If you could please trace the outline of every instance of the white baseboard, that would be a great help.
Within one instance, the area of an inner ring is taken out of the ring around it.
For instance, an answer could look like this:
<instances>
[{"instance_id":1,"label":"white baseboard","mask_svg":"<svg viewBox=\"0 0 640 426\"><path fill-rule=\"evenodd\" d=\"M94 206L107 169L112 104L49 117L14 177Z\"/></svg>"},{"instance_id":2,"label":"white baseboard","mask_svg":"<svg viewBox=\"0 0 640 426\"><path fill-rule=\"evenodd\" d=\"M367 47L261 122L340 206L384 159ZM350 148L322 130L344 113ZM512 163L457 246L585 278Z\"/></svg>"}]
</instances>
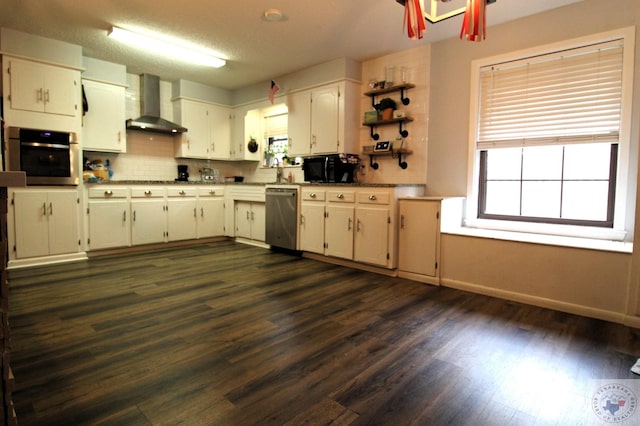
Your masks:
<instances>
[{"instance_id":1,"label":"white baseboard","mask_svg":"<svg viewBox=\"0 0 640 426\"><path fill-rule=\"evenodd\" d=\"M73 262L78 261L87 260L87 252L80 252L69 254L40 257L30 258L24 259L10 260L7 265L7 270L38 266L60 263Z\"/></svg>"}]
</instances>

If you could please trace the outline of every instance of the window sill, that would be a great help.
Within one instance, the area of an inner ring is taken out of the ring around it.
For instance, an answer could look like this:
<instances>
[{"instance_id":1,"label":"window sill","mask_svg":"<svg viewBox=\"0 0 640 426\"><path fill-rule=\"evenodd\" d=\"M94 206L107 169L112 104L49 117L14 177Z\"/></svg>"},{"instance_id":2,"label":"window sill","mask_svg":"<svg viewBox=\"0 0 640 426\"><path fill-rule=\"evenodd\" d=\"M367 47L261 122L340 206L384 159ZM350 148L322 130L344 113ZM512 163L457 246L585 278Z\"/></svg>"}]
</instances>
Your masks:
<instances>
[{"instance_id":1,"label":"window sill","mask_svg":"<svg viewBox=\"0 0 640 426\"><path fill-rule=\"evenodd\" d=\"M634 243L622 241L626 232L608 229L604 230L594 230L589 228L583 235L563 235L543 233L544 226L535 231L516 229L497 229L489 226L496 221L478 221L469 221L464 225L443 227L442 232L446 234L461 235L482 238L537 244L567 247L625 253L632 253ZM567 231L567 227L555 227L555 230ZM581 229L572 227L571 232L576 233ZM513 224L513 221L506 224L498 224L502 227L506 228L508 224ZM588 232L593 235L584 236Z\"/></svg>"}]
</instances>

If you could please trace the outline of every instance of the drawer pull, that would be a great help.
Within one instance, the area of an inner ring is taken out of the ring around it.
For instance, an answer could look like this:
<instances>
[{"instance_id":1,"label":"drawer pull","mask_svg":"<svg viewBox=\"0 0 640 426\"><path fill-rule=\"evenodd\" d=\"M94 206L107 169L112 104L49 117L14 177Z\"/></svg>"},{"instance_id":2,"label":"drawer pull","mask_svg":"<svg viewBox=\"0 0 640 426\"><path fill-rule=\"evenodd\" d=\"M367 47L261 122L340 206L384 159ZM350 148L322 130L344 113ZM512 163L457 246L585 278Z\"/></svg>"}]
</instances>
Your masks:
<instances>
[{"instance_id":1,"label":"drawer pull","mask_svg":"<svg viewBox=\"0 0 640 426\"><path fill-rule=\"evenodd\" d=\"M180 190L179 193L179 195L184 195L187 193L183 190Z\"/></svg>"},{"instance_id":2,"label":"drawer pull","mask_svg":"<svg viewBox=\"0 0 640 426\"><path fill-rule=\"evenodd\" d=\"M111 190L105 190L104 193L105 196L111 196L113 195L113 191Z\"/></svg>"},{"instance_id":3,"label":"drawer pull","mask_svg":"<svg viewBox=\"0 0 640 426\"><path fill-rule=\"evenodd\" d=\"M309 196L311 198L316 198L316 194L314 193L310 193Z\"/></svg>"},{"instance_id":4,"label":"drawer pull","mask_svg":"<svg viewBox=\"0 0 640 426\"><path fill-rule=\"evenodd\" d=\"M149 196L150 195L152 194L151 190L146 190L145 189L144 194Z\"/></svg>"},{"instance_id":5,"label":"drawer pull","mask_svg":"<svg viewBox=\"0 0 640 426\"><path fill-rule=\"evenodd\" d=\"M345 196L341 193L337 195L338 200L339 199L343 199L344 197Z\"/></svg>"},{"instance_id":6,"label":"drawer pull","mask_svg":"<svg viewBox=\"0 0 640 426\"><path fill-rule=\"evenodd\" d=\"M209 193L211 195L215 195L216 193L216 191L214 190L210 190Z\"/></svg>"},{"instance_id":7,"label":"drawer pull","mask_svg":"<svg viewBox=\"0 0 640 426\"><path fill-rule=\"evenodd\" d=\"M371 194L372 195L368 195L370 196L368 197L370 201L374 201L378 198L375 195Z\"/></svg>"}]
</instances>

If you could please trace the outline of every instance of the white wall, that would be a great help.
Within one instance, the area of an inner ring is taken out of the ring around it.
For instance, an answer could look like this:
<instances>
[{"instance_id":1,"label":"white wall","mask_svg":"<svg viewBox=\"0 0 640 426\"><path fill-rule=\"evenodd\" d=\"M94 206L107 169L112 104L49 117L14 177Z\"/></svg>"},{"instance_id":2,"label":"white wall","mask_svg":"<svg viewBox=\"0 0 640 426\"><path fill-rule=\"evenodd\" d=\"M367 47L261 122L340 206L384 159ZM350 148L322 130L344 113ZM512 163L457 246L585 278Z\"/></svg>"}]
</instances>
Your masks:
<instances>
[{"instance_id":1,"label":"white wall","mask_svg":"<svg viewBox=\"0 0 640 426\"><path fill-rule=\"evenodd\" d=\"M632 323L640 327L640 318L632 316L640 307L640 295L638 291L640 255L640 242L636 231L635 250L632 254L549 246L456 235L442 235L441 276L444 285L460 288L620 322ZM479 43L463 42L455 38L432 44L429 131L429 153L427 161L427 193L431 195L466 196L470 90L470 65L472 60L619 28L640 24L640 3L636 0L586 0L581 2L504 24L487 27L487 41ZM633 158L637 157L639 127L640 91L640 28L636 28L636 44L632 136ZM632 210L629 216L639 226L640 216L635 206L637 174L637 165L635 160L630 172L631 190L626 196Z\"/></svg>"}]
</instances>

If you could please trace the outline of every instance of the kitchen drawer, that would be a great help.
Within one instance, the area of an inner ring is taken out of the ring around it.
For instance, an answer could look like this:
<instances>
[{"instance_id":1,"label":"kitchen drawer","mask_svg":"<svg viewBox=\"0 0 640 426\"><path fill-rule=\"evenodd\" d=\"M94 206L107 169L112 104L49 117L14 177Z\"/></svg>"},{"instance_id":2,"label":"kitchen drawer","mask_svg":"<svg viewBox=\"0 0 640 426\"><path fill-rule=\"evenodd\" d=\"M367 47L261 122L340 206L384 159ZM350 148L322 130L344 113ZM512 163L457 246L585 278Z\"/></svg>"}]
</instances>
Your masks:
<instances>
[{"instance_id":1,"label":"kitchen drawer","mask_svg":"<svg viewBox=\"0 0 640 426\"><path fill-rule=\"evenodd\" d=\"M96 199L126 198L128 195L129 189L125 187L108 187L100 186L98 187L93 187L89 188L88 194L89 198Z\"/></svg>"},{"instance_id":2,"label":"kitchen drawer","mask_svg":"<svg viewBox=\"0 0 640 426\"><path fill-rule=\"evenodd\" d=\"M388 205L390 200L390 196L389 192L373 191L362 191L357 193L357 200L359 204L373 204Z\"/></svg>"},{"instance_id":3,"label":"kitchen drawer","mask_svg":"<svg viewBox=\"0 0 640 426\"><path fill-rule=\"evenodd\" d=\"M302 200L305 201L324 201L325 199L326 194L325 190L324 190L303 189L302 192Z\"/></svg>"},{"instance_id":4,"label":"kitchen drawer","mask_svg":"<svg viewBox=\"0 0 640 426\"><path fill-rule=\"evenodd\" d=\"M165 196L166 192L164 187L131 187L131 198L161 198Z\"/></svg>"},{"instance_id":5,"label":"kitchen drawer","mask_svg":"<svg viewBox=\"0 0 640 426\"><path fill-rule=\"evenodd\" d=\"M331 202L335 202L354 203L355 201L355 191L340 191L332 190L327 192L327 201Z\"/></svg>"},{"instance_id":6,"label":"kitchen drawer","mask_svg":"<svg viewBox=\"0 0 640 426\"><path fill-rule=\"evenodd\" d=\"M205 187L198 187L197 189L197 193L199 197L220 197L224 196L224 186L209 186Z\"/></svg>"},{"instance_id":7,"label":"kitchen drawer","mask_svg":"<svg viewBox=\"0 0 640 426\"><path fill-rule=\"evenodd\" d=\"M167 193L168 197L195 197L196 195L196 188L192 187L171 187L167 188Z\"/></svg>"}]
</instances>

